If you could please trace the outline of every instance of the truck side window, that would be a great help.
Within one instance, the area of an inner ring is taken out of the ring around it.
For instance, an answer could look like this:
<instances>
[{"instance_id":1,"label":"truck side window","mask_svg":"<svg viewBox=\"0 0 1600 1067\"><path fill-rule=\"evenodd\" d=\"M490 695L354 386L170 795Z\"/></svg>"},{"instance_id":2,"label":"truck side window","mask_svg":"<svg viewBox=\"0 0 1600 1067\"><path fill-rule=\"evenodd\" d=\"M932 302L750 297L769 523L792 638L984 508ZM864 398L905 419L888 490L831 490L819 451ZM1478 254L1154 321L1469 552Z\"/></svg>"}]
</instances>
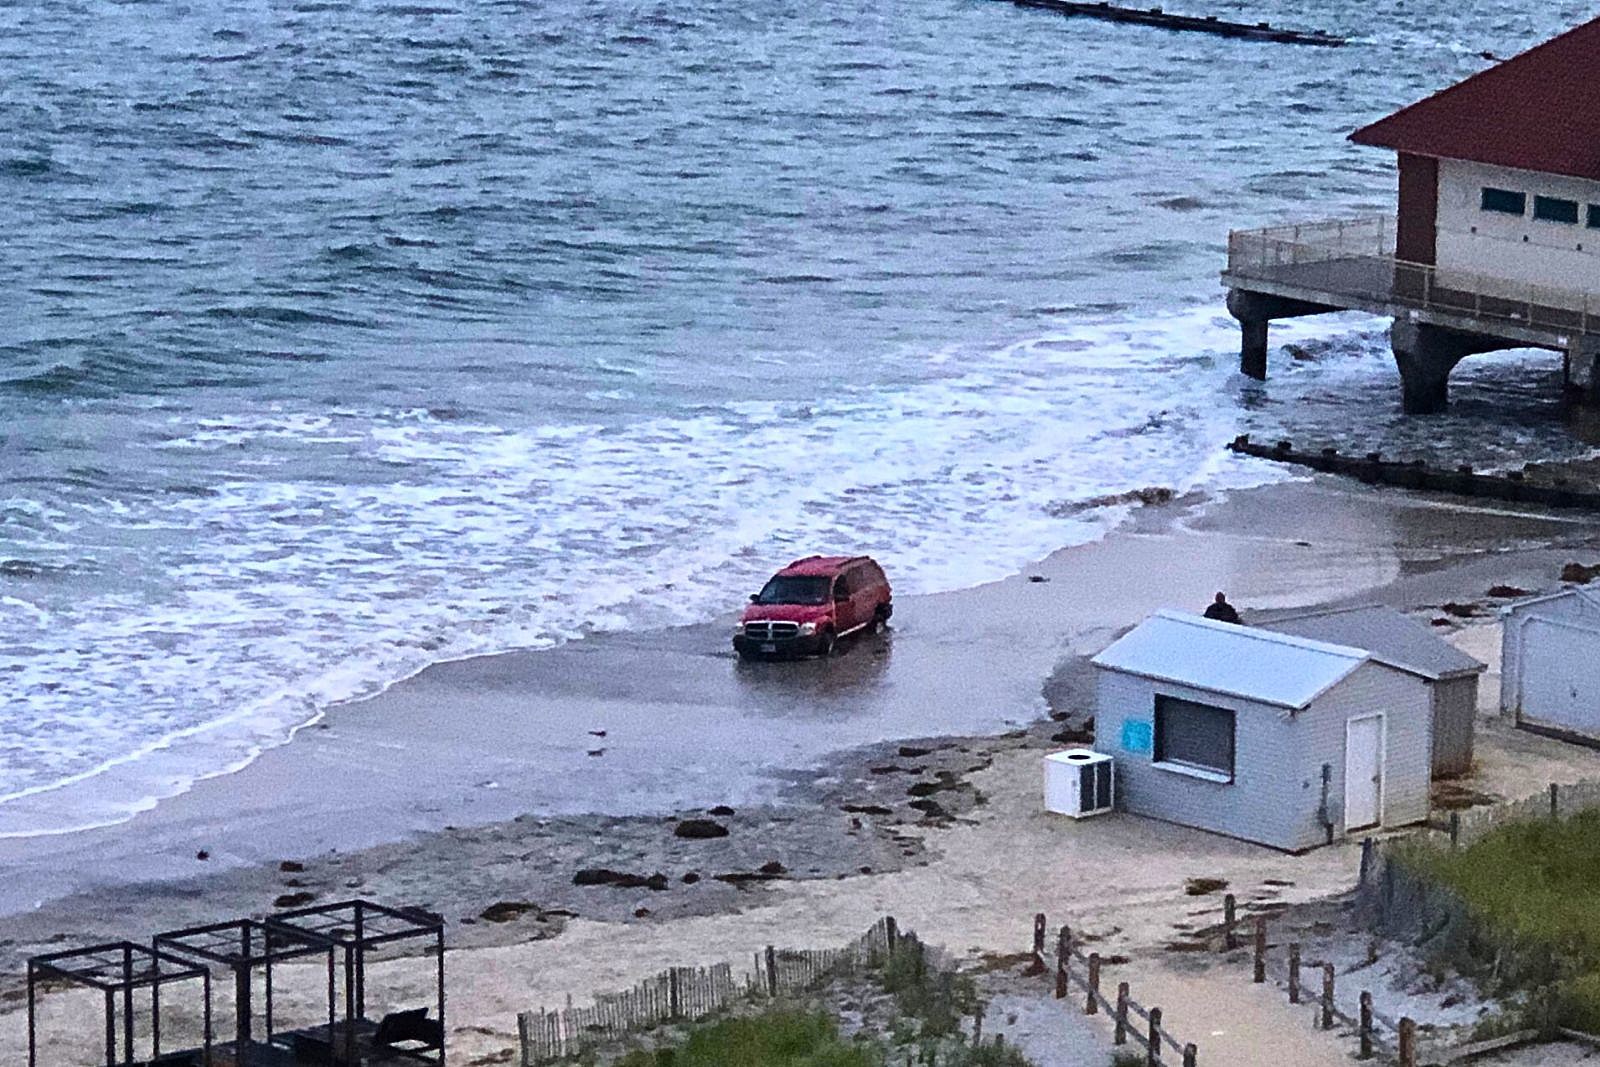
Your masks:
<instances>
[{"instance_id":1,"label":"truck side window","mask_svg":"<svg viewBox=\"0 0 1600 1067\"><path fill-rule=\"evenodd\" d=\"M846 600L851 596L853 589L849 573L843 573L836 578L834 588L834 600Z\"/></svg>"}]
</instances>

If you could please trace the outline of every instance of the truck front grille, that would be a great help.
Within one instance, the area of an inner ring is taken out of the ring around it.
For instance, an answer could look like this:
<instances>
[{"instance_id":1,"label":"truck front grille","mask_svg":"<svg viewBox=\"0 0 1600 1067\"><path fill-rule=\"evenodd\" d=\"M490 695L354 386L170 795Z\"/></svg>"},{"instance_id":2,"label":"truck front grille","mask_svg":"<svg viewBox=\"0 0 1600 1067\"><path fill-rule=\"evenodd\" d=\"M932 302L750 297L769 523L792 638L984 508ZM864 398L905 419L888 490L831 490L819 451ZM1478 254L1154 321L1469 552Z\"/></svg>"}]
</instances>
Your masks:
<instances>
[{"instance_id":1,"label":"truck front grille","mask_svg":"<svg viewBox=\"0 0 1600 1067\"><path fill-rule=\"evenodd\" d=\"M749 639L757 641L777 641L792 640L799 635L799 624L793 622L773 621L746 622L744 629L745 636Z\"/></svg>"}]
</instances>

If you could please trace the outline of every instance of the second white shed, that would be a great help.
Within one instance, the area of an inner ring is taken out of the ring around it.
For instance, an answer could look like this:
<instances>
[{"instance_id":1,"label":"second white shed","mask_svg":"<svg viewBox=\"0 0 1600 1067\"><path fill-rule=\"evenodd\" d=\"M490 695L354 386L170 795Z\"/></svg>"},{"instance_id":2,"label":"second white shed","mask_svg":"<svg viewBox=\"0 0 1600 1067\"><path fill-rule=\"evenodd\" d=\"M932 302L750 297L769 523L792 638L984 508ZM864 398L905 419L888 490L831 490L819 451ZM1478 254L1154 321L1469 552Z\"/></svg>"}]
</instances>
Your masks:
<instances>
[{"instance_id":1,"label":"second white shed","mask_svg":"<svg viewBox=\"0 0 1600 1067\"><path fill-rule=\"evenodd\" d=\"M1151 617L1095 657L1097 694L1096 749L1115 757L1118 806L1132 812L1297 852L1358 832L1425 820L1429 810L1431 702L1427 684L1415 675L1380 662L1363 650L1163 611Z\"/></svg>"},{"instance_id":2,"label":"second white shed","mask_svg":"<svg viewBox=\"0 0 1600 1067\"><path fill-rule=\"evenodd\" d=\"M1503 611L1501 710L1521 726L1584 742L1600 742L1600 590L1577 588L1511 605Z\"/></svg>"},{"instance_id":3,"label":"second white shed","mask_svg":"<svg viewBox=\"0 0 1600 1067\"><path fill-rule=\"evenodd\" d=\"M1435 777L1468 774L1472 766L1480 677L1487 666L1443 639L1424 624L1392 608L1378 605L1272 615L1252 622L1270 630L1365 650L1379 661L1420 677L1430 689L1433 712L1432 767Z\"/></svg>"}]
</instances>

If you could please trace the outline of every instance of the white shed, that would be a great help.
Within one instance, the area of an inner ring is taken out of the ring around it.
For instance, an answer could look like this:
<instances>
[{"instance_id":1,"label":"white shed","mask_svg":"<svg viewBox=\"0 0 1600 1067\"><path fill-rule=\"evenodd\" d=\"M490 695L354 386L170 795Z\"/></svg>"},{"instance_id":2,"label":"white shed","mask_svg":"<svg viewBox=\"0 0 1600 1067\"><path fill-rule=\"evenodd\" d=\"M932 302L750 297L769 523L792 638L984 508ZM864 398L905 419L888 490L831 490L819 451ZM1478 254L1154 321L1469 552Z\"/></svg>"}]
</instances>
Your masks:
<instances>
[{"instance_id":1,"label":"white shed","mask_svg":"<svg viewBox=\"0 0 1600 1067\"><path fill-rule=\"evenodd\" d=\"M1521 726L1582 741L1600 741L1600 590L1577 588L1511 605L1503 610L1501 710Z\"/></svg>"},{"instance_id":2,"label":"white shed","mask_svg":"<svg viewBox=\"0 0 1600 1067\"><path fill-rule=\"evenodd\" d=\"M1315 640L1366 650L1379 661L1421 677L1429 686L1433 708L1432 767L1435 776L1468 774L1472 765L1480 676L1487 666L1444 640L1424 624L1392 608L1378 604L1353 607L1272 615L1250 621L1264 628Z\"/></svg>"},{"instance_id":3,"label":"white shed","mask_svg":"<svg viewBox=\"0 0 1600 1067\"><path fill-rule=\"evenodd\" d=\"M1126 811L1299 852L1358 831L1416 823L1428 816L1432 706L1428 685L1418 676L1376 660L1364 650L1164 611L1151 617L1097 656L1097 749L1115 757L1118 802Z\"/></svg>"}]
</instances>

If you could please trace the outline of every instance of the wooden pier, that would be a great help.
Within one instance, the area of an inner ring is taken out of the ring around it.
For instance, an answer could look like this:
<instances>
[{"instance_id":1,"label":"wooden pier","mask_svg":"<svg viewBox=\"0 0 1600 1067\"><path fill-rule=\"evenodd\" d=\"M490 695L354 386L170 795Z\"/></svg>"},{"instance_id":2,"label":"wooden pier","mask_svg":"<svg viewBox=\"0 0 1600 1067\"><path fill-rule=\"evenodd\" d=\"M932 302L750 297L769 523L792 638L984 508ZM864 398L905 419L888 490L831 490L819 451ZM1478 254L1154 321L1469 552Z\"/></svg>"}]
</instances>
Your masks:
<instances>
[{"instance_id":1,"label":"wooden pier","mask_svg":"<svg viewBox=\"0 0 1600 1067\"><path fill-rule=\"evenodd\" d=\"M1064 15L1094 18L1106 21L1150 26L1175 31L1204 33L1228 38L1275 43L1338 47L1347 43L1345 38L1320 31L1305 31L1272 26L1269 22L1249 23L1228 21L1212 16L1193 16L1170 13L1159 7L1143 9L1113 5L1107 2L1078 2L1074 0L1011 0L1018 6L1050 10Z\"/></svg>"}]
</instances>

